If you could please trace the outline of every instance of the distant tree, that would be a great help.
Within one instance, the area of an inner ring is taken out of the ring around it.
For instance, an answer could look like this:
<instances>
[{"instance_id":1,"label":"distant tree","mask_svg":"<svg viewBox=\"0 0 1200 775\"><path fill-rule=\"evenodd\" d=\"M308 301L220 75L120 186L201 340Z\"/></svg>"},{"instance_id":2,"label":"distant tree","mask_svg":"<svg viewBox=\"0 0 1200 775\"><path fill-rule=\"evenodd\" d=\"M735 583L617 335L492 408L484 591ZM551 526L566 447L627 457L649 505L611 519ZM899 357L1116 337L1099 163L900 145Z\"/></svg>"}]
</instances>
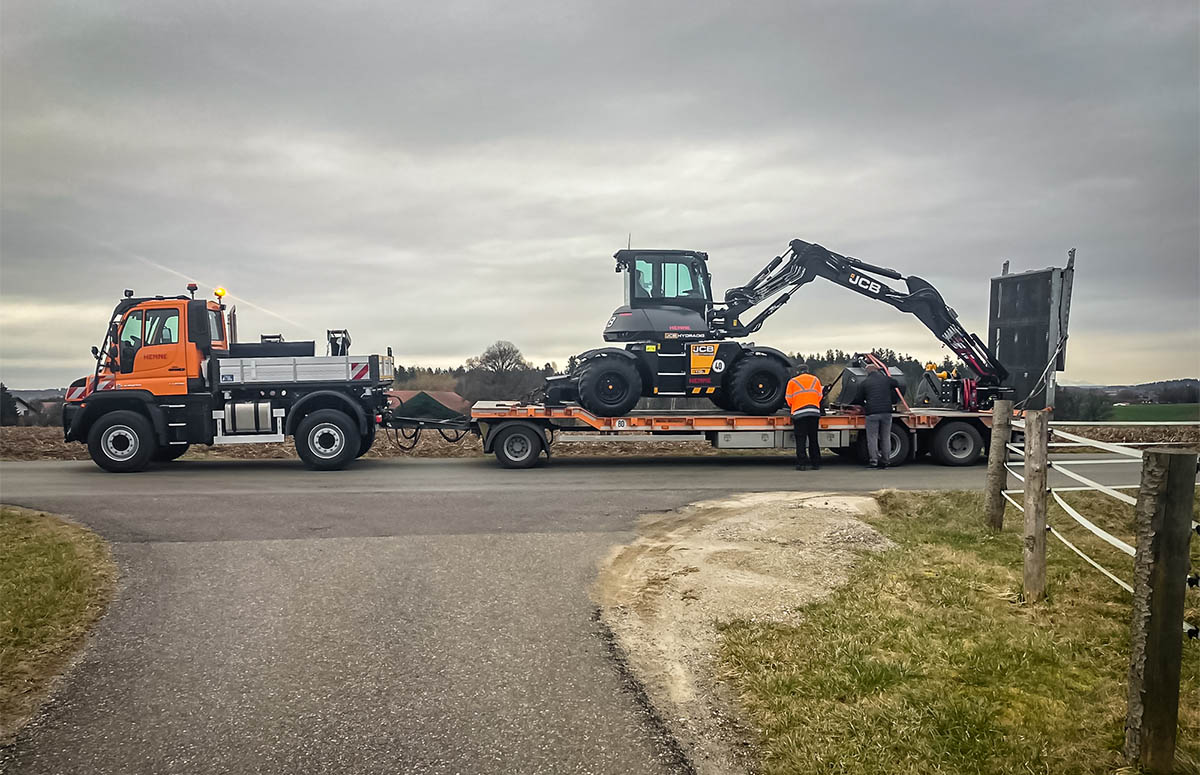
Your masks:
<instances>
[{"instance_id":1,"label":"distant tree","mask_svg":"<svg viewBox=\"0 0 1200 775\"><path fill-rule=\"evenodd\" d=\"M0 425L7 426L18 425L18 413L16 399L4 384L0 382Z\"/></svg>"},{"instance_id":2,"label":"distant tree","mask_svg":"<svg viewBox=\"0 0 1200 775\"><path fill-rule=\"evenodd\" d=\"M501 340L492 344L479 356L468 358L466 365L468 370L481 370L496 373L505 373L532 369L532 364L525 360L521 352L512 342Z\"/></svg>"},{"instance_id":3,"label":"distant tree","mask_svg":"<svg viewBox=\"0 0 1200 775\"><path fill-rule=\"evenodd\" d=\"M1118 391L1116 395L1116 399L1118 402L1129 403L1135 403L1141 401L1140 396L1137 391L1127 388Z\"/></svg>"},{"instance_id":4,"label":"distant tree","mask_svg":"<svg viewBox=\"0 0 1200 775\"><path fill-rule=\"evenodd\" d=\"M1163 403L1173 404L1182 403L1195 403L1200 402L1200 385L1193 383L1186 383L1181 381L1167 384L1158 391L1158 402Z\"/></svg>"},{"instance_id":5,"label":"distant tree","mask_svg":"<svg viewBox=\"0 0 1200 775\"><path fill-rule=\"evenodd\" d=\"M1059 388L1055 395L1054 418L1061 420L1094 421L1101 421L1110 417L1112 410L1112 400L1101 391L1077 388Z\"/></svg>"},{"instance_id":6,"label":"distant tree","mask_svg":"<svg viewBox=\"0 0 1200 775\"><path fill-rule=\"evenodd\" d=\"M571 355L568 360L566 370L566 374L573 374L576 370L578 366L579 362L577 355Z\"/></svg>"}]
</instances>

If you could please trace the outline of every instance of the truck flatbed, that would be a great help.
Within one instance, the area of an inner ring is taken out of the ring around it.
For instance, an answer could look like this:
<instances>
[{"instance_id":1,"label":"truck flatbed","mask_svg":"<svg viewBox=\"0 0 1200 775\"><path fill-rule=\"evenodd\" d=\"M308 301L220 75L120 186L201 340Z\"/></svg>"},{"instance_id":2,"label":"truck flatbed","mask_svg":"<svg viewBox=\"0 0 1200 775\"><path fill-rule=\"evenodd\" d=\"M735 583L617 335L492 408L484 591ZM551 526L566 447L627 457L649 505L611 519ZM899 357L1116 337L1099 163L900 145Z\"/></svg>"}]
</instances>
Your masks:
<instances>
[{"instance_id":1,"label":"truck flatbed","mask_svg":"<svg viewBox=\"0 0 1200 775\"><path fill-rule=\"evenodd\" d=\"M482 401L472 406L470 422L483 438L485 452L494 452L504 466L518 468L536 464L542 451L549 453L557 435L599 432L617 441L636 435L643 439L649 434L668 442L673 435L694 439L700 434L718 448L745 449L795 448L791 416L784 414L756 416L718 410L640 410L616 417L601 417L575 404L553 405L514 402ZM945 465L970 465L981 459L991 427L991 415L980 412L922 407L894 414L891 464L898 465L926 452ZM866 415L851 408L834 408L821 417L819 435L820 445L846 456L864 457Z\"/></svg>"}]
</instances>

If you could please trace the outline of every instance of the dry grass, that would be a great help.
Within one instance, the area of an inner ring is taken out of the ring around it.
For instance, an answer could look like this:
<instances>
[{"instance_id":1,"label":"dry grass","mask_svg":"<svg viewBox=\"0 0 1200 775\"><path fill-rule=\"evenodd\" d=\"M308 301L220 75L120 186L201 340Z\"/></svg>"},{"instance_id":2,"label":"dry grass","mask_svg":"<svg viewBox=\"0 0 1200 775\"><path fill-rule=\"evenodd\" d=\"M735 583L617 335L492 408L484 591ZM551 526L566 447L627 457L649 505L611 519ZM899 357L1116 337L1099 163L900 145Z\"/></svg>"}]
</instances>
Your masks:
<instances>
[{"instance_id":1,"label":"dry grass","mask_svg":"<svg viewBox=\"0 0 1200 775\"><path fill-rule=\"evenodd\" d=\"M981 499L977 493L886 493L880 497L881 515L868 521L900 545L895 551L864 557L851 582L828 602L810 607L803 623L795 628L741 621L723 626L722 666L752 721L759 727L765 773L1098 773L1121 769L1130 609L1128 595L1051 538L1048 576L1049 600L1031 607L1020 602L1021 570L1020 515L1010 510L1007 530L995 536L982 529ZM1185 643L1179 772L1197 772L1200 759L1200 644ZM1130 508L1094 494L1073 494L1069 501L1099 524L1129 538ZM1056 507L1049 521L1118 574L1129 578L1129 560L1079 529Z\"/></svg>"},{"instance_id":2,"label":"dry grass","mask_svg":"<svg viewBox=\"0 0 1200 775\"><path fill-rule=\"evenodd\" d=\"M103 612L109 600L117 573L106 543L88 529L44 513L0 505L0 745L8 741L33 712L84 639L87 631Z\"/></svg>"}]
</instances>

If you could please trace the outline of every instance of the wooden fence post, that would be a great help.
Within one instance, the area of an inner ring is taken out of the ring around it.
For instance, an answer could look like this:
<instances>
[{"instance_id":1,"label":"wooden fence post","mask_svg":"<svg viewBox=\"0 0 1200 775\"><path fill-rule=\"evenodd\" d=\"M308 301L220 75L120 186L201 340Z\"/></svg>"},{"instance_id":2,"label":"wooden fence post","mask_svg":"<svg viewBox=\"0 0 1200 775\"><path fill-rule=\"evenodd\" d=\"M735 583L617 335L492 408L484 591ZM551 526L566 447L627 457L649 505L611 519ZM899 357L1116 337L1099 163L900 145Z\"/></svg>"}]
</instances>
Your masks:
<instances>
[{"instance_id":1,"label":"wooden fence post","mask_svg":"<svg viewBox=\"0 0 1200 775\"><path fill-rule=\"evenodd\" d=\"M1048 428L1046 411L1040 410L1026 413L1025 426L1024 505L1024 596L1027 603L1037 602L1045 598L1046 554L1047 471L1048 465Z\"/></svg>"},{"instance_id":2,"label":"wooden fence post","mask_svg":"<svg viewBox=\"0 0 1200 775\"><path fill-rule=\"evenodd\" d=\"M993 530L998 532L1002 530L1007 502L1003 495L1008 479L1005 463L1007 458L1007 445L1011 437L1013 401L1009 400L996 400L994 404L985 495L985 513L988 526Z\"/></svg>"},{"instance_id":3,"label":"wooden fence post","mask_svg":"<svg viewBox=\"0 0 1200 775\"><path fill-rule=\"evenodd\" d=\"M1125 756L1151 773L1170 773L1174 768L1183 635L1182 631L1197 459L1197 454L1180 451L1148 450L1144 454L1140 489L1135 509L1136 553L1134 562L1132 644L1129 672Z\"/></svg>"}]
</instances>

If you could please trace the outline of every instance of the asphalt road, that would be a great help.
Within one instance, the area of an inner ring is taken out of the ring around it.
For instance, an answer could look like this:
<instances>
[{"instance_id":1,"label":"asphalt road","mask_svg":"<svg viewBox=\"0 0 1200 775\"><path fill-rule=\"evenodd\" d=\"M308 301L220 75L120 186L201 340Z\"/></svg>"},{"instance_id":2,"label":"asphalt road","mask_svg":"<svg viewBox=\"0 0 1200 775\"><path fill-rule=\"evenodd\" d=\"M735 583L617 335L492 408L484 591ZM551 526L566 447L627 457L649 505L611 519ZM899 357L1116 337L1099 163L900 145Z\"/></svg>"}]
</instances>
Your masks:
<instances>
[{"instance_id":1,"label":"asphalt road","mask_svg":"<svg viewBox=\"0 0 1200 775\"><path fill-rule=\"evenodd\" d=\"M0 501L73 516L111 540L123 573L118 594L83 656L43 714L0 757L0 769L17 773L617 773L629 775L686 771L672 746L611 653L588 594L597 563L613 545L628 541L637 515L731 492L787 489L972 488L982 486L984 468L950 469L923 463L877 473L835 461L818 472L794 472L785 458L557 459L547 467L524 471L501 470L491 458L448 460L363 460L345 472L311 473L294 461L182 461L136 475L106 475L89 463L0 463ZM1090 466L1106 483L1135 482L1137 466Z\"/></svg>"}]
</instances>

